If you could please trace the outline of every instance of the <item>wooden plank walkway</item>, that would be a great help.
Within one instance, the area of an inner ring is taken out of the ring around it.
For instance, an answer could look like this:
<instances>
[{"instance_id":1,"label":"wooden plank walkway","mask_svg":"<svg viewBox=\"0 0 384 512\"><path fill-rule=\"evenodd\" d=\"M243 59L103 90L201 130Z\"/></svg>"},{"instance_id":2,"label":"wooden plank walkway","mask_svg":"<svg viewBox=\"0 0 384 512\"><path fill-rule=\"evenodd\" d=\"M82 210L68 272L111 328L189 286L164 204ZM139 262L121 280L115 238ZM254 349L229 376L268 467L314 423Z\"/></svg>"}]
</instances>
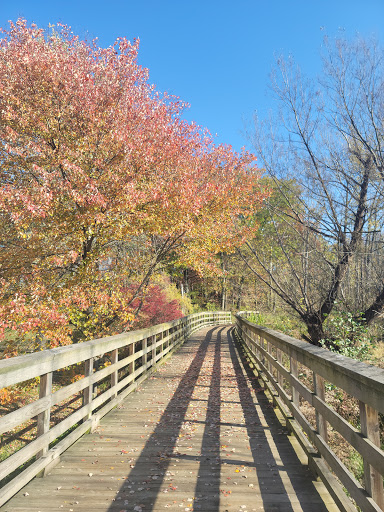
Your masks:
<instances>
[{"instance_id":1,"label":"wooden plank walkway","mask_svg":"<svg viewBox=\"0 0 384 512\"><path fill-rule=\"evenodd\" d=\"M288 436L253 374L244 367L242 357L235 346L228 325L201 329L163 366L119 407L107 415L94 433L83 437L63 455L60 462L47 477L33 480L0 510L6 512L22 511L117 512L179 511L226 512L276 511L333 512L338 510L322 483L314 480L306 465L306 460L293 436Z\"/></svg>"}]
</instances>

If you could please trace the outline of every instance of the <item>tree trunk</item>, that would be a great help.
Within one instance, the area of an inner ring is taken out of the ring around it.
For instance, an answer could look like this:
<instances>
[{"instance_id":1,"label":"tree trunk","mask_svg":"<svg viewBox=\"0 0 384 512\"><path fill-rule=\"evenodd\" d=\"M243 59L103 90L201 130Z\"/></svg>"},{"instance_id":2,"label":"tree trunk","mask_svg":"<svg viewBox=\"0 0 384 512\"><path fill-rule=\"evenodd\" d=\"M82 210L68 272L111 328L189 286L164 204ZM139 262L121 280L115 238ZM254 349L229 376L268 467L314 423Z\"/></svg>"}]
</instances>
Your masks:
<instances>
[{"instance_id":1,"label":"tree trunk","mask_svg":"<svg viewBox=\"0 0 384 512\"><path fill-rule=\"evenodd\" d=\"M308 336L303 335L304 339L310 343L317 346L321 346L320 341L322 338L323 340L325 336L323 324L324 320L315 313L308 313L301 316L307 328Z\"/></svg>"}]
</instances>

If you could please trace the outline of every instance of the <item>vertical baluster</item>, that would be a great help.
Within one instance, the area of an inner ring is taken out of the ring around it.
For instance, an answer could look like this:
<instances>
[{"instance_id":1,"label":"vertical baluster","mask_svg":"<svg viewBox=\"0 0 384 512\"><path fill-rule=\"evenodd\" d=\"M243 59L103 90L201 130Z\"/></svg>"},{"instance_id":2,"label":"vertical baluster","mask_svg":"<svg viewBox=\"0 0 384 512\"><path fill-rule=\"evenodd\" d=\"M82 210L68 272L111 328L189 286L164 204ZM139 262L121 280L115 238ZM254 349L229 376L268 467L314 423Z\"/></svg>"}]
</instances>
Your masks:
<instances>
[{"instance_id":1,"label":"vertical baluster","mask_svg":"<svg viewBox=\"0 0 384 512\"><path fill-rule=\"evenodd\" d=\"M250 333L250 347L249 345L250 353L253 355L255 355L255 338L256 336L253 330L251 328Z\"/></svg>"},{"instance_id":2,"label":"vertical baluster","mask_svg":"<svg viewBox=\"0 0 384 512\"><path fill-rule=\"evenodd\" d=\"M50 405L44 411L38 414L37 421L37 438L49 431L50 425ZM39 398L43 398L52 394L52 372L48 373L40 376L39 393ZM36 458L39 458L43 456L47 453L49 446L49 442L36 454Z\"/></svg>"},{"instance_id":3,"label":"vertical baluster","mask_svg":"<svg viewBox=\"0 0 384 512\"><path fill-rule=\"evenodd\" d=\"M84 422L85 421L91 417L92 411L91 407L93 391L93 385L91 382L83 391L83 406L89 405L89 407L88 412L84 418ZM85 377L91 377L93 374L93 358L91 358L85 361L85 368L84 373Z\"/></svg>"},{"instance_id":4,"label":"vertical baluster","mask_svg":"<svg viewBox=\"0 0 384 512\"><path fill-rule=\"evenodd\" d=\"M260 345L261 349L265 350L265 341L261 334L260 335ZM261 362L264 366L265 364L265 356L263 351L261 351Z\"/></svg>"},{"instance_id":5,"label":"vertical baluster","mask_svg":"<svg viewBox=\"0 0 384 512\"><path fill-rule=\"evenodd\" d=\"M267 341L267 351L269 355L272 355L272 343L269 341ZM267 366L268 370L271 375L273 376L273 367L269 360L268 359Z\"/></svg>"},{"instance_id":6,"label":"vertical baluster","mask_svg":"<svg viewBox=\"0 0 384 512\"><path fill-rule=\"evenodd\" d=\"M148 357L147 356L148 339L146 338L142 340L142 348L144 352L144 353L142 356L142 366L145 366L147 362Z\"/></svg>"},{"instance_id":7,"label":"vertical baluster","mask_svg":"<svg viewBox=\"0 0 384 512\"><path fill-rule=\"evenodd\" d=\"M297 360L293 357L291 355L290 360L290 372L294 377L298 378L298 364ZM297 407L299 407L300 399L300 395L298 390L293 386L291 391L292 395L292 400L293 404Z\"/></svg>"},{"instance_id":8,"label":"vertical baluster","mask_svg":"<svg viewBox=\"0 0 384 512\"><path fill-rule=\"evenodd\" d=\"M118 380L118 373L117 368L111 375L111 387L112 389L117 386ZM111 358L111 363L112 365L117 363L118 361L118 349L116 349L112 351ZM117 396L117 390L115 389L114 394L115 399Z\"/></svg>"},{"instance_id":9,"label":"vertical baluster","mask_svg":"<svg viewBox=\"0 0 384 512\"><path fill-rule=\"evenodd\" d=\"M169 329L168 329L164 331L164 337L166 337L167 338L166 343L166 348L168 348L170 343L169 338Z\"/></svg>"},{"instance_id":10,"label":"vertical baluster","mask_svg":"<svg viewBox=\"0 0 384 512\"><path fill-rule=\"evenodd\" d=\"M261 359L260 344L260 336L257 334L256 333L255 340L255 344L256 342L255 348L255 352L256 358L260 363Z\"/></svg>"},{"instance_id":11,"label":"vertical baluster","mask_svg":"<svg viewBox=\"0 0 384 512\"><path fill-rule=\"evenodd\" d=\"M321 400L325 401L325 385L324 378L320 376L313 372L314 392ZM327 422L321 414L316 410L316 419L317 429L322 438L327 442L328 441Z\"/></svg>"},{"instance_id":12,"label":"vertical baluster","mask_svg":"<svg viewBox=\"0 0 384 512\"><path fill-rule=\"evenodd\" d=\"M277 348L277 360L281 365L283 364L283 360L282 353L281 349ZM279 385L283 388L283 377L280 371L278 369L277 374L277 380Z\"/></svg>"},{"instance_id":13,"label":"vertical baluster","mask_svg":"<svg viewBox=\"0 0 384 512\"><path fill-rule=\"evenodd\" d=\"M255 357L256 361L259 360L260 355L259 348L259 337L257 333L255 331L254 334L254 342L253 353Z\"/></svg>"},{"instance_id":14,"label":"vertical baluster","mask_svg":"<svg viewBox=\"0 0 384 512\"><path fill-rule=\"evenodd\" d=\"M153 367L156 366L156 345L157 335L153 335L152 338L152 365Z\"/></svg>"},{"instance_id":15,"label":"vertical baluster","mask_svg":"<svg viewBox=\"0 0 384 512\"><path fill-rule=\"evenodd\" d=\"M380 437L378 411L360 401L359 404L360 410L361 432L371 441L377 446L380 447ZM376 470L364 458L364 477L366 490L372 497L377 504L384 510L384 502L383 479L380 473Z\"/></svg>"},{"instance_id":16,"label":"vertical baluster","mask_svg":"<svg viewBox=\"0 0 384 512\"><path fill-rule=\"evenodd\" d=\"M163 330L160 334L160 338L159 342L161 340L162 342L160 346L160 355L161 357L159 358L163 358L164 356L163 351L164 353L164 332Z\"/></svg>"},{"instance_id":17,"label":"vertical baluster","mask_svg":"<svg viewBox=\"0 0 384 512\"><path fill-rule=\"evenodd\" d=\"M135 352L135 343L131 343L128 347L128 357L134 354ZM135 370L135 361L133 361L128 364L128 374L131 375Z\"/></svg>"}]
</instances>

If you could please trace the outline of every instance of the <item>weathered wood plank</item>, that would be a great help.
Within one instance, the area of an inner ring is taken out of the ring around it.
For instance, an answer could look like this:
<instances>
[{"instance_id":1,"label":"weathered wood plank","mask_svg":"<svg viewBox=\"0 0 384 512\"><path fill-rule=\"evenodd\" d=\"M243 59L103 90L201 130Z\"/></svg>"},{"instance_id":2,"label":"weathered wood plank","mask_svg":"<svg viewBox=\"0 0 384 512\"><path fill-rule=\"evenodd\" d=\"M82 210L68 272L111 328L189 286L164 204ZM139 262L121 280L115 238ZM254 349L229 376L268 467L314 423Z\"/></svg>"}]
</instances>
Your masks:
<instances>
[{"instance_id":1,"label":"weathered wood plank","mask_svg":"<svg viewBox=\"0 0 384 512\"><path fill-rule=\"evenodd\" d=\"M42 436L49 431L50 425L50 403L46 409L39 414L37 418L37 437ZM52 373L41 375L39 386L39 398L42 399L52 394ZM41 457L47 453L49 445L47 444L37 453L37 457Z\"/></svg>"},{"instance_id":2,"label":"weathered wood plank","mask_svg":"<svg viewBox=\"0 0 384 512\"><path fill-rule=\"evenodd\" d=\"M381 508L384 508L383 476L384 471L380 472L375 469L371 464L371 459L364 454L363 453L364 461L364 468L365 488L370 493ZM361 430L364 435L375 445L380 448L381 443L379 425L379 420L377 411L361 402L359 404L360 412Z\"/></svg>"},{"instance_id":3,"label":"weathered wood plank","mask_svg":"<svg viewBox=\"0 0 384 512\"><path fill-rule=\"evenodd\" d=\"M326 380L345 390L349 394L353 396L377 410L384 413L384 370L378 367L366 364L352 359L300 341L287 335L253 324L245 319L241 321L248 327L288 355L312 370Z\"/></svg>"},{"instance_id":4,"label":"weathered wood plank","mask_svg":"<svg viewBox=\"0 0 384 512\"><path fill-rule=\"evenodd\" d=\"M56 348L5 360L0 360L0 387L7 387L44 374L93 358L97 357L117 349L131 345L151 336L156 335L165 330L169 330L176 329L183 319L181 319L148 328L90 341L84 343L68 346ZM214 314L194 313L191 317L196 320L198 326L203 322L213 320ZM230 314L226 313L216 317L225 323L229 321Z\"/></svg>"},{"instance_id":5,"label":"weathered wood plank","mask_svg":"<svg viewBox=\"0 0 384 512\"><path fill-rule=\"evenodd\" d=\"M315 373L313 373L314 391L314 395L320 399L325 405L325 383L323 378ZM316 407L316 420L317 428L319 433L327 443L328 440L327 422L323 414Z\"/></svg>"},{"instance_id":6,"label":"weathered wood plank","mask_svg":"<svg viewBox=\"0 0 384 512\"><path fill-rule=\"evenodd\" d=\"M316 448L335 474L346 488L359 506L366 512L381 512L381 508L376 504L363 487L349 471L327 444L323 438L316 432L297 406L295 406L283 389L279 389L279 395L290 410L298 423ZM273 377L269 372L267 368L263 363L259 362L261 368L263 373L267 379L267 383L271 385L276 390L278 385L273 382Z\"/></svg>"},{"instance_id":7,"label":"weathered wood plank","mask_svg":"<svg viewBox=\"0 0 384 512\"><path fill-rule=\"evenodd\" d=\"M323 484L314 480L308 468L305 455L287 433L252 372L247 369L233 342L230 331L227 327L211 327L200 331L148 379L141 383L139 391L130 394L126 400L102 419L94 432L80 439L62 455L60 462L45 479L35 479L1 508L2 512L63 510L86 511L126 511L195 510L219 512L245 510L293 512L299 511L324 512L337 512L337 508Z\"/></svg>"},{"instance_id":8,"label":"weathered wood plank","mask_svg":"<svg viewBox=\"0 0 384 512\"><path fill-rule=\"evenodd\" d=\"M238 315L238 331L243 340L243 345L249 349L256 361L255 365L277 404L284 403L282 410L288 408L314 445L364 512L381 510L384 505L383 481L384 469L384 453L380 447L378 412L370 404L379 402L378 410L383 410L384 398L384 370L373 367L307 344L273 331L252 324ZM365 490L337 457L327 444L327 425L328 421L363 456L365 463ZM361 432L358 431L325 403L325 378L360 399L361 423ZM297 375L297 365L299 361L313 371L313 392L300 382ZM299 394L315 408L316 415L317 431L312 426L300 409ZM290 373L281 365L280 349L290 357ZM280 373L292 389L292 399L288 396L279 379ZM256 333L263 340L259 345L252 341L251 332ZM329 478L325 471L320 471L321 478ZM275 369L278 373L275 379ZM315 461L316 455L311 455Z\"/></svg>"}]
</instances>

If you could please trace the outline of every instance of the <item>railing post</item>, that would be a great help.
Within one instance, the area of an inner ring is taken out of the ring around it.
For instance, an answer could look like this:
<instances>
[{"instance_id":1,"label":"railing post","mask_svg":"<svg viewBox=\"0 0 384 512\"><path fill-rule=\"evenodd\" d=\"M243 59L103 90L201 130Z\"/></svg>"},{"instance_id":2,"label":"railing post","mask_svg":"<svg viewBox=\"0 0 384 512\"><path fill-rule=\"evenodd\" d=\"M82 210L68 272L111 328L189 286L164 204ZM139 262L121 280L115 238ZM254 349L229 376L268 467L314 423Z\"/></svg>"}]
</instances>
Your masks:
<instances>
[{"instance_id":1,"label":"railing post","mask_svg":"<svg viewBox=\"0 0 384 512\"><path fill-rule=\"evenodd\" d=\"M161 341L161 344L159 345L160 349L159 353L160 355L160 361L163 357L164 346L163 339L164 335L164 331L161 331L159 334L159 340L156 341L157 344L157 341Z\"/></svg>"},{"instance_id":2,"label":"railing post","mask_svg":"<svg viewBox=\"0 0 384 512\"><path fill-rule=\"evenodd\" d=\"M165 332L164 330L163 336L164 334L167 339L165 343L166 343L166 348L168 348L170 344L169 334L169 330L168 328Z\"/></svg>"},{"instance_id":3,"label":"railing post","mask_svg":"<svg viewBox=\"0 0 384 512\"><path fill-rule=\"evenodd\" d=\"M260 347L261 339L259 335L255 333L255 355L258 360L261 361L261 352Z\"/></svg>"},{"instance_id":4,"label":"railing post","mask_svg":"<svg viewBox=\"0 0 384 512\"><path fill-rule=\"evenodd\" d=\"M271 357L272 353L272 343L269 341L267 341L267 352ZM273 367L268 358L267 365L268 371L272 376L273 378Z\"/></svg>"},{"instance_id":5,"label":"railing post","mask_svg":"<svg viewBox=\"0 0 384 512\"><path fill-rule=\"evenodd\" d=\"M111 388L114 388L116 385L117 387L118 379L118 372L116 369L111 375ZM117 363L118 361L118 349L116 349L112 351L111 356L111 363L112 365ZM117 395L117 390L115 390L114 392L114 396L116 399Z\"/></svg>"},{"instance_id":6,"label":"railing post","mask_svg":"<svg viewBox=\"0 0 384 512\"><path fill-rule=\"evenodd\" d=\"M296 359L294 357L290 356L290 373L296 378L298 378L298 363ZM300 400L300 396L299 392L295 387L293 384L292 386L291 392L292 396L292 400L293 404L297 407L299 407Z\"/></svg>"},{"instance_id":7,"label":"railing post","mask_svg":"<svg viewBox=\"0 0 384 512\"><path fill-rule=\"evenodd\" d=\"M253 354L254 356L255 352L255 347L254 349L256 342L256 334L252 331L254 330L250 329L249 334L250 338L249 343L249 349L252 355Z\"/></svg>"},{"instance_id":8,"label":"railing post","mask_svg":"<svg viewBox=\"0 0 384 512\"><path fill-rule=\"evenodd\" d=\"M146 338L142 340L142 348L145 353L142 356L142 366L145 366L147 362L147 352L146 352L148 345L148 338Z\"/></svg>"},{"instance_id":9,"label":"railing post","mask_svg":"<svg viewBox=\"0 0 384 512\"><path fill-rule=\"evenodd\" d=\"M277 371L277 379L278 383L281 388L283 387L283 377L280 371L278 369ZM282 352L281 350L277 348L276 350L277 352L277 360L282 366L283 361Z\"/></svg>"},{"instance_id":10,"label":"railing post","mask_svg":"<svg viewBox=\"0 0 384 512\"><path fill-rule=\"evenodd\" d=\"M265 366L265 356L263 351L265 350L265 339L261 336L263 335L259 334L260 344L260 362L264 364Z\"/></svg>"},{"instance_id":11,"label":"railing post","mask_svg":"<svg viewBox=\"0 0 384 512\"><path fill-rule=\"evenodd\" d=\"M131 343L128 347L128 357L134 354L135 352L135 343ZM128 372L130 376L135 370L135 361L132 361L128 366Z\"/></svg>"},{"instance_id":12,"label":"railing post","mask_svg":"<svg viewBox=\"0 0 384 512\"><path fill-rule=\"evenodd\" d=\"M183 320L181 327L181 338L180 342L183 343L186 341L187 335L187 331L186 324Z\"/></svg>"},{"instance_id":13,"label":"railing post","mask_svg":"<svg viewBox=\"0 0 384 512\"><path fill-rule=\"evenodd\" d=\"M373 443L380 448L380 436L378 412L374 409L363 402L359 401L361 429L361 432ZM377 504L384 510L384 502L383 479L382 475L369 464L369 462L364 459L364 471L365 489L372 497Z\"/></svg>"},{"instance_id":14,"label":"railing post","mask_svg":"<svg viewBox=\"0 0 384 512\"><path fill-rule=\"evenodd\" d=\"M83 391L83 406L89 405L89 409L88 412L84 418L84 422L88 420L91 417L92 413L91 407L93 391L93 385L91 382ZM85 361L85 367L84 374L85 378L87 377L91 377L93 373L93 358L91 358Z\"/></svg>"},{"instance_id":15,"label":"railing post","mask_svg":"<svg viewBox=\"0 0 384 512\"><path fill-rule=\"evenodd\" d=\"M39 414L37 418L37 438L49 431L50 425L50 407L49 407ZM39 394L39 398L43 398L52 394L52 372L48 373L40 376ZM36 455L36 458L39 458L43 456L47 453L49 446L48 442Z\"/></svg>"},{"instance_id":16,"label":"railing post","mask_svg":"<svg viewBox=\"0 0 384 512\"><path fill-rule=\"evenodd\" d=\"M155 367L156 365L156 341L157 335L153 335L151 339L152 341L152 367Z\"/></svg>"},{"instance_id":17,"label":"railing post","mask_svg":"<svg viewBox=\"0 0 384 512\"><path fill-rule=\"evenodd\" d=\"M325 385L324 378L314 372L313 373L314 393L325 403ZM317 429L320 435L326 442L328 441L327 422L321 414L316 410L316 419Z\"/></svg>"}]
</instances>

